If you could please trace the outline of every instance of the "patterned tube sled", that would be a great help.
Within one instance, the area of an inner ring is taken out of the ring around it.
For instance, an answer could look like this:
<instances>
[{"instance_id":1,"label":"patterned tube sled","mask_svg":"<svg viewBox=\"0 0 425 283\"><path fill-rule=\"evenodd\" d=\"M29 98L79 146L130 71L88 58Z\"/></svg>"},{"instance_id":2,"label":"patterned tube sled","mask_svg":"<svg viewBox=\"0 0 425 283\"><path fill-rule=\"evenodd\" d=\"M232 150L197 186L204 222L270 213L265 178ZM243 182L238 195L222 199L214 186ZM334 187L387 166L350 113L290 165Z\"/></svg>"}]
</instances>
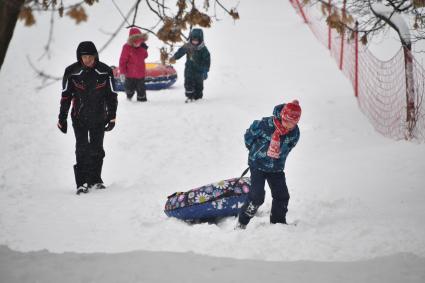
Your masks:
<instances>
[{"instance_id":1,"label":"patterned tube sled","mask_svg":"<svg viewBox=\"0 0 425 283\"><path fill-rule=\"evenodd\" d=\"M146 90L157 90L164 89L168 88L176 82L177 78L177 72L172 66L168 65L164 65L156 63L146 63L146 69L145 86ZM120 78L120 72L119 67L111 66L113 73L115 82L116 90L119 91L125 91L123 82Z\"/></svg>"},{"instance_id":2,"label":"patterned tube sled","mask_svg":"<svg viewBox=\"0 0 425 283\"><path fill-rule=\"evenodd\" d=\"M164 211L167 216L173 217L190 222L198 222L213 221L225 217L232 216L236 216L239 212L247 197L251 184L249 176L241 178L236 178L225 180L215 183L210 184L184 192L177 192L169 196Z\"/></svg>"}]
</instances>

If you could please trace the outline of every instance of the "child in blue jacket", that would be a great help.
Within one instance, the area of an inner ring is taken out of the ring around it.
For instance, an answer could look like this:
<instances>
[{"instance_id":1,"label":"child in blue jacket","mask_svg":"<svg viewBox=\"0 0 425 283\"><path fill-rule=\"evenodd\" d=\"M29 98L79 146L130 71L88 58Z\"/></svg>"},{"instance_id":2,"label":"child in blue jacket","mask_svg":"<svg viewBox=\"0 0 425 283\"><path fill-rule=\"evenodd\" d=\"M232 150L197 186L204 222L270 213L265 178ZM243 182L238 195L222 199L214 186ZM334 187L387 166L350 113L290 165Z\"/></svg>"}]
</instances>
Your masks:
<instances>
[{"instance_id":1,"label":"child in blue jacket","mask_svg":"<svg viewBox=\"0 0 425 283\"><path fill-rule=\"evenodd\" d=\"M245 229L250 220L255 214L260 206L264 203L265 195L265 181L267 181L271 190L273 200L270 217L270 222L273 224L279 223L286 224L286 216L288 203L290 198L286 182L284 170L286 159L289 153L295 146L299 140L300 134L297 124L301 115L301 109L297 100L295 100L290 103L278 105L274 108L273 117L266 117L261 120L255 120L245 134L245 144L249 151L248 163L250 168L251 176L251 188L248 197L239 214L237 228L241 229Z\"/></svg>"}]
</instances>

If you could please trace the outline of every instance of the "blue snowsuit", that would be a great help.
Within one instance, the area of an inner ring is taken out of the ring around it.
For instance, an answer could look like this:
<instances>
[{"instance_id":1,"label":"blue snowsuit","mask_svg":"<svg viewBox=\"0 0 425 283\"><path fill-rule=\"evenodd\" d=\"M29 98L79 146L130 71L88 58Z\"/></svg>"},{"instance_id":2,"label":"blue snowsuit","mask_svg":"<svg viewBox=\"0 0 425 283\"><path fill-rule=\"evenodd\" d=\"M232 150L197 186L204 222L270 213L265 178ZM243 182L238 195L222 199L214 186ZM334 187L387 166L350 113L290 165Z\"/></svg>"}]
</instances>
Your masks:
<instances>
[{"instance_id":1,"label":"blue snowsuit","mask_svg":"<svg viewBox=\"0 0 425 283\"><path fill-rule=\"evenodd\" d=\"M272 117L266 117L261 120L255 120L245 134L245 144L249 151L248 162L251 173L251 188L246 202L242 208L239 217L239 222L244 225L247 225L258 209L264 203L265 193L264 187L266 179L271 190L273 200L270 218L270 223L286 223L287 206L289 201L289 193L287 188L284 170L286 159L289 153L295 146L299 140L300 134L298 126L286 134L281 136L280 141L280 153L279 158L275 159L267 156L267 153L272 135L275 130L275 126L273 122L273 117L280 119L280 113L285 104L275 106Z\"/></svg>"}]
</instances>

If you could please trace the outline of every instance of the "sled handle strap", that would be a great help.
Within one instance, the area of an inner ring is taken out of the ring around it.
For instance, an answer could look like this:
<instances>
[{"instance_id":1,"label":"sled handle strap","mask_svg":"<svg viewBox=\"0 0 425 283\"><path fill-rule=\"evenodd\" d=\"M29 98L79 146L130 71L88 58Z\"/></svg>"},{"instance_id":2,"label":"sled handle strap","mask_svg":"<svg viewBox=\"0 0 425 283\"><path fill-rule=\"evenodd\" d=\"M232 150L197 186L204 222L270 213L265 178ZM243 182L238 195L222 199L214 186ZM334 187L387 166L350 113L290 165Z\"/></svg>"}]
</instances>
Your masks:
<instances>
[{"instance_id":1,"label":"sled handle strap","mask_svg":"<svg viewBox=\"0 0 425 283\"><path fill-rule=\"evenodd\" d=\"M248 172L250 168L249 167L245 169L242 174L233 184L233 186L237 184Z\"/></svg>"},{"instance_id":2,"label":"sled handle strap","mask_svg":"<svg viewBox=\"0 0 425 283\"><path fill-rule=\"evenodd\" d=\"M168 198L169 198L173 197L177 195L184 194L183 192L176 192L172 194L167 197Z\"/></svg>"}]
</instances>

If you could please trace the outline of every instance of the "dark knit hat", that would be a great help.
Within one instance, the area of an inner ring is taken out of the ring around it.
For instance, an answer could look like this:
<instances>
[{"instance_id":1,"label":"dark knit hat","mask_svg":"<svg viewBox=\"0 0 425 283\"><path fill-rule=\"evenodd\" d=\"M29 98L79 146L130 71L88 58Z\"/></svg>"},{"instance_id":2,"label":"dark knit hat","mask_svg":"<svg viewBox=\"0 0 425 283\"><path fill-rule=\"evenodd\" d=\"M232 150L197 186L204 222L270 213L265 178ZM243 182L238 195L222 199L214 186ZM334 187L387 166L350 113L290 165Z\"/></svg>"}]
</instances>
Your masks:
<instances>
[{"instance_id":1,"label":"dark knit hat","mask_svg":"<svg viewBox=\"0 0 425 283\"><path fill-rule=\"evenodd\" d=\"M93 42L89 41L84 41L80 43L77 48L77 60L80 61L82 55L93 55L97 57L98 53L96 47Z\"/></svg>"}]
</instances>

